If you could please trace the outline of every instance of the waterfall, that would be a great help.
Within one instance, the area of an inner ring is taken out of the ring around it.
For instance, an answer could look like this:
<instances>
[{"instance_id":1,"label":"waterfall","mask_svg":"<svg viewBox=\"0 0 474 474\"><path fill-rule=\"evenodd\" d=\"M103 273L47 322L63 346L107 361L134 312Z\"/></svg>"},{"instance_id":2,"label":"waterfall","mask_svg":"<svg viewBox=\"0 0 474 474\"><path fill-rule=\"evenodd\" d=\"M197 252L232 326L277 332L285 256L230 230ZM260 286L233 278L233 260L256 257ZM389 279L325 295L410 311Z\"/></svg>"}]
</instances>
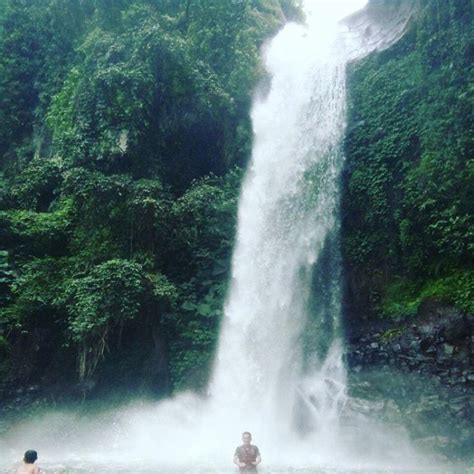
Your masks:
<instances>
[{"instance_id":1,"label":"waterfall","mask_svg":"<svg viewBox=\"0 0 474 474\"><path fill-rule=\"evenodd\" d=\"M312 297L313 272L324 249L337 239L338 223L339 178L343 158L341 147L345 125L345 67L348 55L355 48L341 31L347 28L337 23L338 15L348 12L340 7L361 6L361 2L332 2L313 3L307 10L308 25L288 24L272 41L265 54L265 64L272 83L265 96L256 98L252 112L254 139L252 158L243 185L239 205L237 242L233 257L231 287L226 304L215 368L210 390L217 410L224 416L230 406L235 407L227 416L231 425L258 431L261 437L271 438L274 432L290 437L295 430L295 412L320 428L332 424L337 416L337 408L344 400L345 373L342 362L342 347L338 332L340 318L339 273L337 250L323 278L334 297L324 304L316 301L320 317L325 317L324 331L319 335L328 342L326 358L304 364L302 346L303 334L308 326L308 310Z\"/></svg>"}]
</instances>

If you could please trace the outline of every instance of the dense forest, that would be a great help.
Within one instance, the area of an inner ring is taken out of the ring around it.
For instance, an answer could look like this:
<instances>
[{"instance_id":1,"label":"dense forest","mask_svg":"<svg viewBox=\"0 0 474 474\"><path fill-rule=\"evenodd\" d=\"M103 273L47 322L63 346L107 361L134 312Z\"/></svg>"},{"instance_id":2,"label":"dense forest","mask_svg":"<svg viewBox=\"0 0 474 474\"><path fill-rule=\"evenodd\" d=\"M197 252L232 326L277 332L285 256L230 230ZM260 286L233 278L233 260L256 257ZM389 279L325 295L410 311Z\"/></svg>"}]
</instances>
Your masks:
<instances>
[{"instance_id":1,"label":"dense forest","mask_svg":"<svg viewBox=\"0 0 474 474\"><path fill-rule=\"evenodd\" d=\"M216 337L229 270L241 171L251 148L250 102L252 92L262 74L258 53L261 43L298 12L290 0L221 0L14 0L1 2L0 83L0 181L1 302L0 325L0 377L3 389L22 383L64 386L69 382L88 393L100 379L102 386L119 385L165 394L172 389L204 385Z\"/></svg>"},{"instance_id":2,"label":"dense forest","mask_svg":"<svg viewBox=\"0 0 474 474\"><path fill-rule=\"evenodd\" d=\"M0 395L21 384L40 384L65 393L64 387L70 386L72 395L131 387L163 396L176 389L205 387L216 339L229 275L242 170L248 159L253 139L249 114L253 89L264 78L258 50L288 19L300 19L300 11L293 0L0 0ZM441 299L472 314L474 294L473 249L474 164L472 150L473 77L472 7L470 0L420 0L418 12L404 38L392 47L351 65L348 77L349 108L342 204L342 248L346 279L346 312L351 319L416 317L419 305L429 298Z\"/></svg>"}]
</instances>

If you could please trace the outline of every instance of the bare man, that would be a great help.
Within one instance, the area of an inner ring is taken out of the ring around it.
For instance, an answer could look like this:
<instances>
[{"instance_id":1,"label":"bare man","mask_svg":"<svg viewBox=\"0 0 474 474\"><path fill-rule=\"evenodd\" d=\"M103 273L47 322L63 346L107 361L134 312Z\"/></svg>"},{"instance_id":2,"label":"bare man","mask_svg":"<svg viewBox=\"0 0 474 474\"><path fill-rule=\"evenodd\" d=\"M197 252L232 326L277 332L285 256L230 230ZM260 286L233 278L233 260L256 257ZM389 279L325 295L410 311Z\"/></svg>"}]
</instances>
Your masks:
<instances>
[{"instance_id":1,"label":"bare man","mask_svg":"<svg viewBox=\"0 0 474 474\"><path fill-rule=\"evenodd\" d=\"M17 468L17 474L40 474L40 469L35 463L38 457L37 452L33 450L29 450L25 452L22 464Z\"/></svg>"},{"instance_id":2,"label":"bare man","mask_svg":"<svg viewBox=\"0 0 474 474\"><path fill-rule=\"evenodd\" d=\"M261 461L261 456L259 450L257 446L251 444L252 437L250 432L243 432L242 437L243 445L237 447L235 451L233 461L239 468L239 472L257 472L257 466Z\"/></svg>"}]
</instances>

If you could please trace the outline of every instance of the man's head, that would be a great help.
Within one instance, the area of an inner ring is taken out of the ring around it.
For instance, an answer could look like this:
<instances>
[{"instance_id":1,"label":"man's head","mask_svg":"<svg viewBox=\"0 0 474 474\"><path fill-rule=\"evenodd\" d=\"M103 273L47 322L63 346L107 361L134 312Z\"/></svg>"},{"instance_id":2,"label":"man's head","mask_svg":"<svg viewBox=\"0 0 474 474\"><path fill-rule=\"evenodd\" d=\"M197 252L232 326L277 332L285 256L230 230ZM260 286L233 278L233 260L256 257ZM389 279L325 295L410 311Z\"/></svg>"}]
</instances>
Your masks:
<instances>
[{"instance_id":1,"label":"man's head","mask_svg":"<svg viewBox=\"0 0 474 474\"><path fill-rule=\"evenodd\" d=\"M24 462L28 464L34 464L38 457L36 450L29 450L25 452L24 457Z\"/></svg>"},{"instance_id":2,"label":"man's head","mask_svg":"<svg viewBox=\"0 0 474 474\"><path fill-rule=\"evenodd\" d=\"M246 431L242 433L242 439L243 443L247 445L250 444L251 440L252 440L252 436L250 432Z\"/></svg>"}]
</instances>

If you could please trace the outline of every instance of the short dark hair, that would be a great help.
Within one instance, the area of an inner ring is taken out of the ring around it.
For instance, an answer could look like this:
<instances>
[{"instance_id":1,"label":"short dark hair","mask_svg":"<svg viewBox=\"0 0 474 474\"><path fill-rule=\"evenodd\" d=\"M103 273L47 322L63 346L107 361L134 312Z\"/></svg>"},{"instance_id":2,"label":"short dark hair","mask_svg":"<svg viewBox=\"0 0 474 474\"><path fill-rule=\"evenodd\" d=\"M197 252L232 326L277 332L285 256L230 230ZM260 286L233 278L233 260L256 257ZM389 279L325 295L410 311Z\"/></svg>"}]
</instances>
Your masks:
<instances>
[{"instance_id":1,"label":"short dark hair","mask_svg":"<svg viewBox=\"0 0 474 474\"><path fill-rule=\"evenodd\" d=\"M245 435L250 435L250 437L252 437L251 433L249 431L245 431L242 433L242 437Z\"/></svg>"},{"instance_id":2,"label":"short dark hair","mask_svg":"<svg viewBox=\"0 0 474 474\"><path fill-rule=\"evenodd\" d=\"M24 455L24 462L28 464L32 464L37 460L38 456L37 452L34 450L27 450Z\"/></svg>"}]
</instances>

